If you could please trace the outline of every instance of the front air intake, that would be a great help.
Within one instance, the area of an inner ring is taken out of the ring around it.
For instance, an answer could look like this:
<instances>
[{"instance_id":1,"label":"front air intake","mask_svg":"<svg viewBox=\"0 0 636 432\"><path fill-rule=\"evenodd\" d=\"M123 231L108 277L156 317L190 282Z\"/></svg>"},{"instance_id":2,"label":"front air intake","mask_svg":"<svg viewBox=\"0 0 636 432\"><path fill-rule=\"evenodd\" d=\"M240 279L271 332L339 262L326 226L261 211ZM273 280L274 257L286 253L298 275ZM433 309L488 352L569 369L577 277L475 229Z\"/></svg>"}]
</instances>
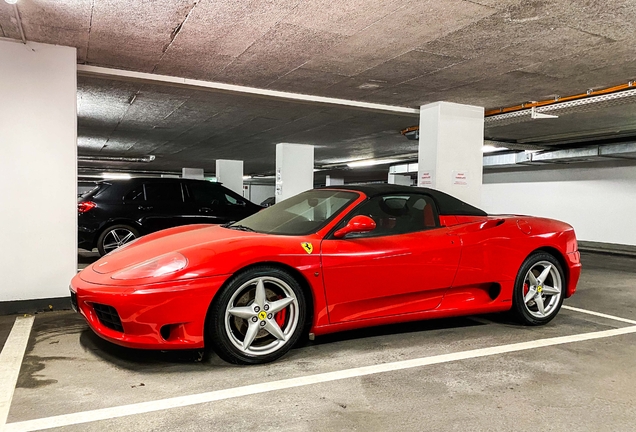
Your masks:
<instances>
[{"instance_id":1,"label":"front air intake","mask_svg":"<svg viewBox=\"0 0 636 432\"><path fill-rule=\"evenodd\" d=\"M120 318L115 308L111 306L94 303L92 305L101 324L113 330L123 333L124 331Z\"/></svg>"}]
</instances>

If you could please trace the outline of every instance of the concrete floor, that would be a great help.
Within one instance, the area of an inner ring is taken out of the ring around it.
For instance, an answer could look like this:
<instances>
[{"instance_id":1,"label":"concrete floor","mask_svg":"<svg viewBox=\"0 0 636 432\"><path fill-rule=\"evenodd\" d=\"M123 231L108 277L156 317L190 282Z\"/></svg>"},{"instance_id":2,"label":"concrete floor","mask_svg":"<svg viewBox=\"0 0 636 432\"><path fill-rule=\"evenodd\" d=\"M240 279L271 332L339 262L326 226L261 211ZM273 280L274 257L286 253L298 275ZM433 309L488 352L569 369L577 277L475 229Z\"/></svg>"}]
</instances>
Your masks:
<instances>
[{"instance_id":1,"label":"concrete floor","mask_svg":"<svg viewBox=\"0 0 636 432\"><path fill-rule=\"evenodd\" d=\"M58 430L81 431L126 430L142 431L259 430L322 431L359 430L367 432L392 430L433 431L636 431L636 333L624 335L394 371L136 415L69 426ZM107 343L94 335L78 315L67 311L37 314L7 423L125 405L358 367L553 337L627 327L631 324L564 309L548 326L533 328L517 326L502 315L430 321L369 329L326 336L293 351L276 363L253 367L231 366L209 352L201 362L193 352L164 353L124 349ZM636 320L636 259L598 254L583 254L584 269L577 294L564 304ZM7 317L0 317L0 341L5 338L12 321Z\"/></svg>"},{"instance_id":2,"label":"concrete floor","mask_svg":"<svg viewBox=\"0 0 636 432\"><path fill-rule=\"evenodd\" d=\"M78 269L80 270L86 267L99 259L99 254L95 248L93 251L88 251L79 249L78 252Z\"/></svg>"}]
</instances>

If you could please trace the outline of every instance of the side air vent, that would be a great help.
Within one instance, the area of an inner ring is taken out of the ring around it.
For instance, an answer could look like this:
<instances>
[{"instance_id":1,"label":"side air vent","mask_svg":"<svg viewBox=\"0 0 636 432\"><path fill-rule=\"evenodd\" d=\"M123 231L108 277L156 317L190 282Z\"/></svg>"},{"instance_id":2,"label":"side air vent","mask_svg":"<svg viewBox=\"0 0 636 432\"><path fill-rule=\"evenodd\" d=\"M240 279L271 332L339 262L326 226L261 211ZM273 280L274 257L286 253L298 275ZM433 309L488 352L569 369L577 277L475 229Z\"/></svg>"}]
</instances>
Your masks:
<instances>
[{"instance_id":1,"label":"side air vent","mask_svg":"<svg viewBox=\"0 0 636 432\"><path fill-rule=\"evenodd\" d=\"M501 292L501 288L500 284L496 283L492 283L489 288L488 290L488 294L491 299L491 300L495 300L500 294Z\"/></svg>"}]
</instances>

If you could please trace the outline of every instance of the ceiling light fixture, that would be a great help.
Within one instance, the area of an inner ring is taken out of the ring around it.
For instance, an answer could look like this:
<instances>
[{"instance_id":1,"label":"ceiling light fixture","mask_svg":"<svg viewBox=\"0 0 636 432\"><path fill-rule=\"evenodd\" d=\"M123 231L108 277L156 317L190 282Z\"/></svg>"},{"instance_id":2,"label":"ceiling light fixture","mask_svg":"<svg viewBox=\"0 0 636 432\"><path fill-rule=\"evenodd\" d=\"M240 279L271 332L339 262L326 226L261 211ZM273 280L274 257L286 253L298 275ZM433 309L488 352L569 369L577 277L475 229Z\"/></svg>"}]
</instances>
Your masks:
<instances>
[{"instance_id":1,"label":"ceiling light fixture","mask_svg":"<svg viewBox=\"0 0 636 432\"><path fill-rule=\"evenodd\" d=\"M483 145L482 150L483 153L491 153L501 151L509 150L508 148L504 147L498 147L491 145Z\"/></svg>"},{"instance_id":2,"label":"ceiling light fixture","mask_svg":"<svg viewBox=\"0 0 636 432\"><path fill-rule=\"evenodd\" d=\"M5 0L6 3L11 4L16 4L17 2L17 0Z\"/></svg>"},{"instance_id":3,"label":"ceiling light fixture","mask_svg":"<svg viewBox=\"0 0 636 432\"><path fill-rule=\"evenodd\" d=\"M366 83L359 85L357 88L365 90L376 89L380 88L380 85L375 83Z\"/></svg>"},{"instance_id":4,"label":"ceiling light fixture","mask_svg":"<svg viewBox=\"0 0 636 432\"><path fill-rule=\"evenodd\" d=\"M347 163L347 166L351 168L367 167L370 166L381 165L395 163L401 161L398 159L370 159L366 160L362 160Z\"/></svg>"},{"instance_id":5,"label":"ceiling light fixture","mask_svg":"<svg viewBox=\"0 0 636 432\"><path fill-rule=\"evenodd\" d=\"M148 163L154 161L156 157L154 155L150 155L138 157L128 157L106 156L82 156L78 156L78 161L87 162L115 162Z\"/></svg>"},{"instance_id":6,"label":"ceiling light fixture","mask_svg":"<svg viewBox=\"0 0 636 432\"><path fill-rule=\"evenodd\" d=\"M105 179L131 179L132 177L130 174L126 173L104 173L100 176Z\"/></svg>"}]
</instances>

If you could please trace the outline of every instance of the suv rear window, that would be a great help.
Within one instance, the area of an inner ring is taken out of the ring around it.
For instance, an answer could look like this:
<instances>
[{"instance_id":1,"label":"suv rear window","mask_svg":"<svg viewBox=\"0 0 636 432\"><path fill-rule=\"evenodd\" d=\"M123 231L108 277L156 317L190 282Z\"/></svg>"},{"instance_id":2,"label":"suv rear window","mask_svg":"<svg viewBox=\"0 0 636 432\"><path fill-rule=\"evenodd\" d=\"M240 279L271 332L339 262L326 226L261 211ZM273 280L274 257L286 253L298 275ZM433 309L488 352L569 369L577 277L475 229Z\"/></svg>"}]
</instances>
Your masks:
<instances>
[{"instance_id":1,"label":"suv rear window","mask_svg":"<svg viewBox=\"0 0 636 432\"><path fill-rule=\"evenodd\" d=\"M111 184L104 183L100 183L95 185L95 187L90 190L85 192L81 195L79 196L80 200L84 200L92 198L98 195L107 189L110 185Z\"/></svg>"},{"instance_id":2,"label":"suv rear window","mask_svg":"<svg viewBox=\"0 0 636 432\"><path fill-rule=\"evenodd\" d=\"M154 202L175 203L183 203L183 197L180 183L146 183L144 186L145 190L146 200Z\"/></svg>"}]
</instances>

